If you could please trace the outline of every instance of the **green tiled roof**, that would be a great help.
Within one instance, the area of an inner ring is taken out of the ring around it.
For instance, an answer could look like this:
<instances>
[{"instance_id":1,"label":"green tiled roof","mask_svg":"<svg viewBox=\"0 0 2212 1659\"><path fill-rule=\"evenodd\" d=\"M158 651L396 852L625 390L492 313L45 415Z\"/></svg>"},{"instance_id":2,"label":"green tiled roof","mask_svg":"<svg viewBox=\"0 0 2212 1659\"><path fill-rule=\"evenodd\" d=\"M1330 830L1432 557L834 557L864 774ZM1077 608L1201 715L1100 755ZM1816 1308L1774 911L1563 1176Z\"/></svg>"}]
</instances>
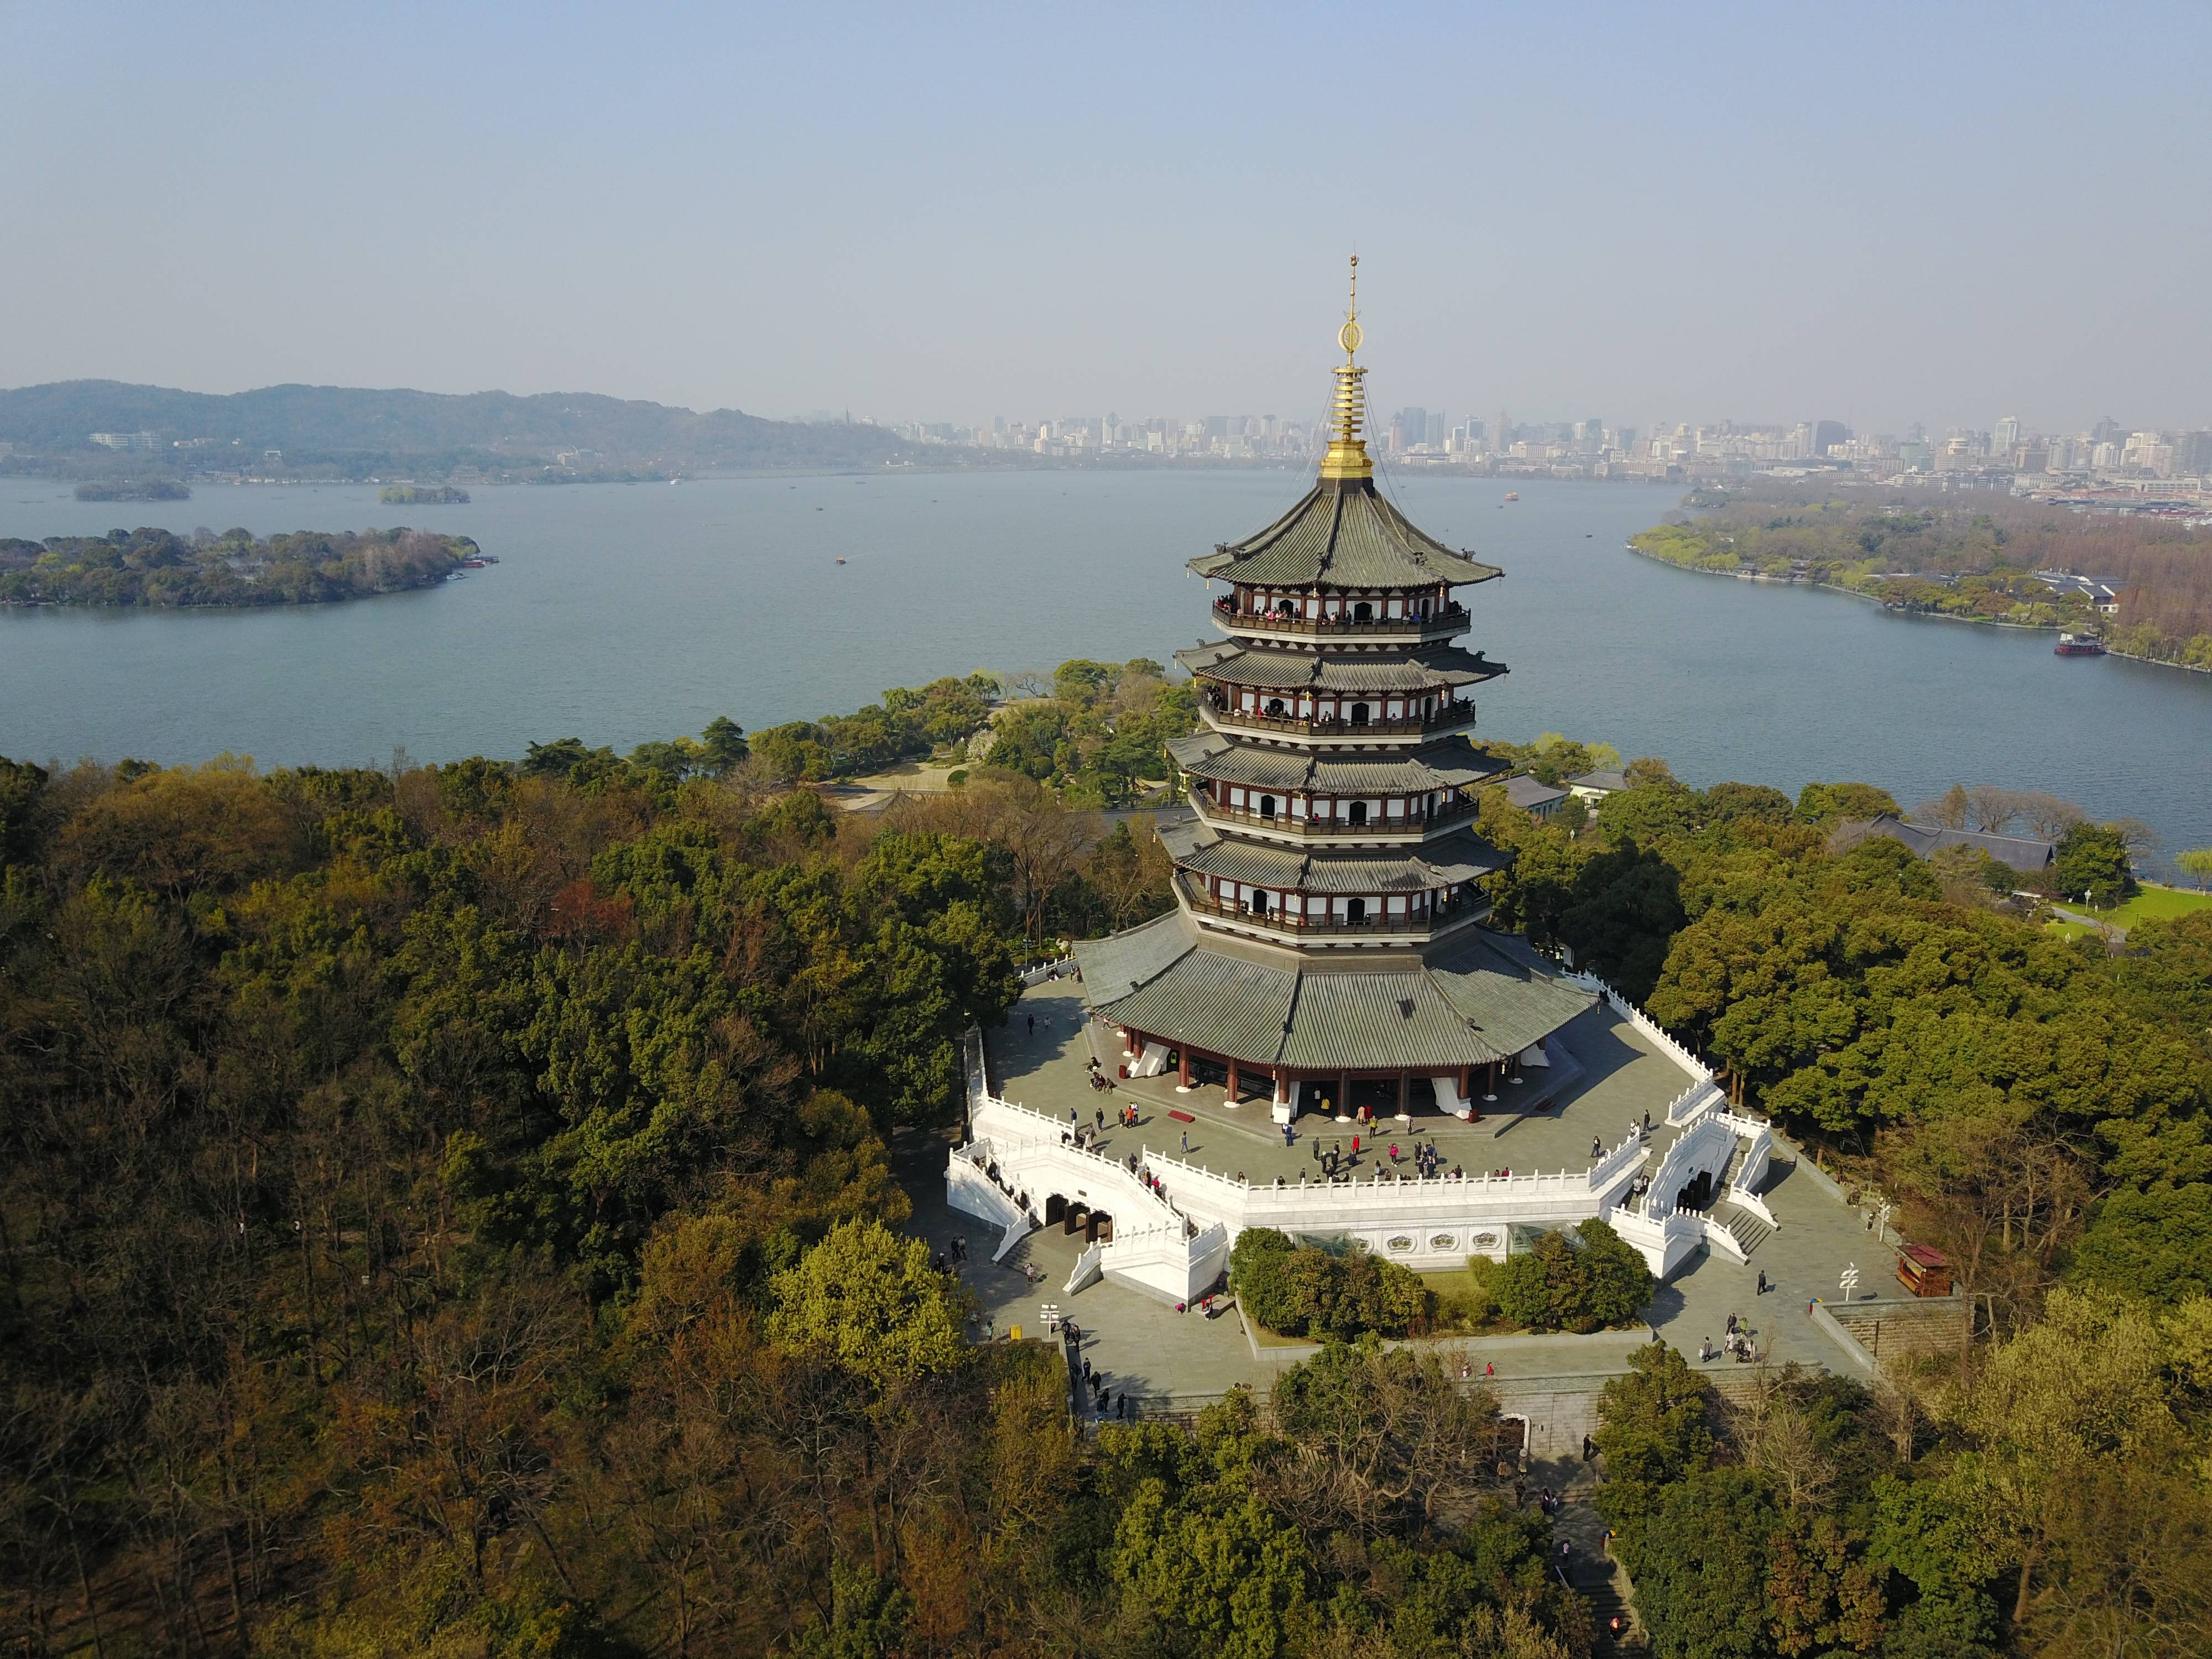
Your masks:
<instances>
[{"instance_id":1,"label":"green tiled roof","mask_svg":"<svg viewBox=\"0 0 2212 1659\"><path fill-rule=\"evenodd\" d=\"M1470 832L1460 832L1406 854L1359 854L1284 848L1241 838L1219 838L1201 828L1196 836L1163 841L1175 862L1193 872L1249 885L1322 894L1378 894L1431 889L1472 880L1505 866L1506 856Z\"/></svg>"},{"instance_id":2,"label":"green tiled roof","mask_svg":"<svg viewBox=\"0 0 2212 1659\"><path fill-rule=\"evenodd\" d=\"M1502 571L1453 550L1421 532L1376 492L1370 481L1321 482L1280 519L1254 536L1188 562L1200 575L1249 583L1368 590L1473 584L1498 576Z\"/></svg>"},{"instance_id":3,"label":"green tiled roof","mask_svg":"<svg viewBox=\"0 0 2212 1659\"><path fill-rule=\"evenodd\" d=\"M1233 641L1217 641L1175 652L1176 660L1193 674L1231 684L1274 690L1305 688L1326 691L1378 694L1413 692L1475 684L1507 673L1507 666L1455 646L1430 647L1420 652L1361 657L1245 647Z\"/></svg>"},{"instance_id":4,"label":"green tiled roof","mask_svg":"<svg viewBox=\"0 0 2212 1659\"><path fill-rule=\"evenodd\" d=\"M1420 970L1398 973L1306 975L1302 979L1291 1030L1285 1040L1279 1063L1297 1067L1389 1068L1401 1066L1441 1069L1503 1058L1506 1054L1474 1030Z\"/></svg>"},{"instance_id":5,"label":"green tiled roof","mask_svg":"<svg viewBox=\"0 0 2212 1659\"><path fill-rule=\"evenodd\" d=\"M1444 1069L1504 1059L1555 1032L1594 1003L1595 996L1559 981L1518 941L1480 931L1454 944L1441 959L1421 967L1300 971L1208 949L1190 923L1178 913L1119 935L1076 946L1087 1000L1101 1017L1165 1040L1258 1065L1322 1070Z\"/></svg>"},{"instance_id":6,"label":"green tiled roof","mask_svg":"<svg viewBox=\"0 0 2212 1659\"><path fill-rule=\"evenodd\" d=\"M1309 787L1326 793L1411 793L1474 784L1505 769L1504 764L1474 750L1464 737L1455 736L1414 750L1398 754L1345 758L1338 750L1311 753L1245 744L1207 730L1168 744L1170 753L1182 771L1226 782L1285 791Z\"/></svg>"},{"instance_id":7,"label":"green tiled roof","mask_svg":"<svg viewBox=\"0 0 2212 1659\"><path fill-rule=\"evenodd\" d=\"M1503 1051L1518 1053L1562 1026L1595 1002L1595 995L1562 982L1522 940L1486 933L1430 965L1430 976L1449 1001Z\"/></svg>"}]
</instances>

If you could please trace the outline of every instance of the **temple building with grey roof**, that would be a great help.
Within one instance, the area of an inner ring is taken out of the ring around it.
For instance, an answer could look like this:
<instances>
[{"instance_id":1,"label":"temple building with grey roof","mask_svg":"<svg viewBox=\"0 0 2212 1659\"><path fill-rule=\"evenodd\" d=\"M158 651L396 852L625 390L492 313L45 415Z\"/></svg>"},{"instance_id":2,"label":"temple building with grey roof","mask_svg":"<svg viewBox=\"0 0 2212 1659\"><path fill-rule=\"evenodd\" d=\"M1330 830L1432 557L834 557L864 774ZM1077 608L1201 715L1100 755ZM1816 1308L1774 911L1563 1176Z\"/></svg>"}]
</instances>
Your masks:
<instances>
[{"instance_id":1,"label":"temple building with grey roof","mask_svg":"<svg viewBox=\"0 0 2212 1659\"><path fill-rule=\"evenodd\" d=\"M1398 1115L1417 1103L1471 1115L1523 1061L1548 1065L1543 1044L1593 1001L1517 941L1487 930L1480 879L1501 867L1502 854L1476 834L1476 788L1507 769L1472 745L1476 689L1507 667L1456 643L1472 619L1459 594L1503 573L1422 532L1378 492L1360 429L1364 402L1356 314L1342 331L1333 441L1313 488L1273 525L1189 562L1193 573L1228 587L1211 608L1226 637L1176 653L1195 683L1203 729L1170 745L1193 816L1160 832L1175 866L1176 912L1136 929L1075 947L1091 1009L1119 1029L1140 1076L1172 1061L1184 1086L1195 1076L1225 1085L1231 1099L1264 1091L1279 1123L1310 1110Z\"/></svg>"},{"instance_id":2,"label":"temple building with grey roof","mask_svg":"<svg viewBox=\"0 0 2212 1659\"><path fill-rule=\"evenodd\" d=\"M1707 1067L1595 979L1560 974L1519 939L1489 929L1482 883L1504 860L1479 833L1475 793L1508 769L1472 744L1476 690L1507 668L1457 643L1473 620L1460 595L1502 573L1423 532L1378 493L1364 443L1357 309L1341 330L1333 439L1315 486L1273 525L1190 562L1193 572L1228 589L1212 605L1224 637L1177 654L1194 680L1202 729L1170 746L1191 811L1159 830L1173 867L1174 910L1146 924L1075 946L1087 1067L1067 1093L1053 1065L1026 1072L1012 1098L994 1090L982 1032L969 1041L967 1134L946 1160L947 1205L1002 1228L1001 1256L1033 1229L1056 1224L1085 1240L1064 1293L1103 1279L1182 1305L1219 1281L1237 1234L1259 1225L1424 1268L1503 1256L1542 1231L1605 1217L1662 1277L1707 1249L1744 1260L1741 1212L1774 1223L1756 1195L1773 1146L1765 1126L1733 1116ZM1228 1170L1196 1164L1177 1121L1235 1161ZM1375 1118L1404 1120L1362 1152L1357 1129ZM1298 1120L1317 1113L1357 1126L1310 1133ZM1481 1156L1507 1131L1516 1132L1504 1168ZM1570 1024L1591 1050L1579 1060L1561 1039Z\"/></svg>"}]
</instances>

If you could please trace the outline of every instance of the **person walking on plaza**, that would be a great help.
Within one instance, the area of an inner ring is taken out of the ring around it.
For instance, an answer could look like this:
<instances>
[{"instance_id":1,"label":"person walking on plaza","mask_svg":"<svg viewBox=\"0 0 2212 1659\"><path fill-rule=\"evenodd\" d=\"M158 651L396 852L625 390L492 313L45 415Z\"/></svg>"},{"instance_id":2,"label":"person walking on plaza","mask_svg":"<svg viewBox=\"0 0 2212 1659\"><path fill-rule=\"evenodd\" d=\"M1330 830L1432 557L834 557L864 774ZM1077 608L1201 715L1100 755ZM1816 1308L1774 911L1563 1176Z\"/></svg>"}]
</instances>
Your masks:
<instances>
[{"instance_id":1,"label":"person walking on plaza","mask_svg":"<svg viewBox=\"0 0 2212 1659\"><path fill-rule=\"evenodd\" d=\"M1029 1035L1034 1036L1036 1030L1036 1020L1034 1013L1027 1015L1027 1030Z\"/></svg>"},{"instance_id":2,"label":"person walking on plaza","mask_svg":"<svg viewBox=\"0 0 2212 1659\"><path fill-rule=\"evenodd\" d=\"M1188 1131L1186 1130L1181 1133L1181 1150L1187 1154L1189 1150Z\"/></svg>"}]
</instances>

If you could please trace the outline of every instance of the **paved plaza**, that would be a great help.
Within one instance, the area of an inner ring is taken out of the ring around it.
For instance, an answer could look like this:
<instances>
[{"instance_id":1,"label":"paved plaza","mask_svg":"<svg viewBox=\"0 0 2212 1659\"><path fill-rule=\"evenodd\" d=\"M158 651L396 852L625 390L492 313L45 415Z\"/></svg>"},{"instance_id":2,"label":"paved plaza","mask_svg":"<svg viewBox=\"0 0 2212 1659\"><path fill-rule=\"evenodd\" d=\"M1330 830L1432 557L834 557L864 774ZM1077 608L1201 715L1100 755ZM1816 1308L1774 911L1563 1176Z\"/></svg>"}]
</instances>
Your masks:
<instances>
[{"instance_id":1,"label":"paved plaza","mask_svg":"<svg viewBox=\"0 0 2212 1659\"><path fill-rule=\"evenodd\" d=\"M1719 1342L1730 1312L1748 1324L1771 1361L1848 1370L1844 1352L1809 1320L1808 1298L1839 1299L1838 1278L1849 1263L1862 1268L1861 1294L1888 1293L1892 1255L1817 1175L1778 1152L1763 1196L1782 1225L1753 1249L1748 1266L1703 1252L1657 1291L1646 1331L1443 1340L1504 1389L1588 1389L1625 1369L1628 1354L1654 1332L1693 1358L1703 1337ZM969 1244L965 1280L997 1334L1041 1334L1047 1304L1079 1322L1085 1355L1116 1389L1155 1409L1185 1409L1242 1382L1266 1389L1278 1369L1312 1352L1302 1345L1255 1346L1233 1313L1211 1320L1105 1281L1069 1297L1062 1290L1082 1244L1054 1227L1033 1231L997 1265L995 1230L945 1206L943 1173L949 1138L916 1133L900 1138L894 1169L915 1204L910 1228L942 1249L957 1235ZM1108 1117L1097 1146L1110 1157L1149 1153L1172 1192L1177 1159L1260 1181L1312 1172L1315 1144L1349 1149L1353 1127L1309 1115L1287 1148L1263 1097L1231 1107L1218 1085L1176 1094L1172 1077L1121 1083L1111 1094L1091 1089L1088 1062L1094 1054L1109 1072L1121 1062L1116 1031L1086 1015L1079 984L1066 979L1031 988L987 1042L993 1091L1019 1105L1095 1127L1102 1109ZM1593 1135L1610 1147L1650 1112L1654 1165L1673 1137L1663 1115L1688 1079L1631 1025L1601 1004L1565 1027L1562 1038L1581 1072L1543 1111L1516 1112L1510 1084L1475 1125L1425 1110L1408 1127L1384 1118L1374 1127L1382 1146L1434 1140L1448 1168L1549 1172L1587 1168ZM1120 1128L1112 1113L1130 1100L1139 1107L1136 1127ZM1774 1287L1760 1297L1755 1284L1763 1269ZM1708 1368L1722 1376L1739 1368L1718 1359ZM1168 1116L1170 1109L1190 1113L1189 1125Z\"/></svg>"},{"instance_id":2,"label":"paved plaza","mask_svg":"<svg viewBox=\"0 0 2212 1659\"><path fill-rule=\"evenodd\" d=\"M1030 988L1003 1029L987 1034L992 1086L1003 1098L1053 1116L1091 1123L1107 1114L1099 1148L1115 1157L1152 1150L1155 1170L1174 1188L1173 1162L1182 1161L1260 1182L1318 1173L1315 1151L1334 1146L1348 1157L1353 1134L1363 1134L1360 1173L1370 1173L1376 1165L1364 1153L1370 1138L1357 1126L1312 1113L1300 1119L1290 1146L1272 1119L1266 1093L1232 1106L1219 1085L1197 1085L1178 1094L1173 1075L1120 1081L1110 1094L1091 1088L1088 1061L1095 1055L1109 1075L1123 1062L1116 1029L1089 1018L1077 982L1065 979ZM1417 1143L1434 1143L1447 1169L1552 1173L1587 1169L1594 1136L1613 1148L1650 1113L1656 1158L1674 1138L1663 1121L1667 1108L1689 1080L1627 1023L1601 1005L1565 1027L1561 1040L1582 1070L1547 1107L1531 1111L1516 1103L1544 1093L1543 1072L1530 1067L1530 1082L1501 1084L1495 1103L1476 1097L1481 1120L1472 1124L1430 1108L1414 1111L1410 1126L1378 1117L1370 1135L1386 1148L1395 1139L1404 1155ZM1140 1108L1137 1127L1122 1130L1113 1119L1116 1107L1133 1099ZM1197 1121L1187 1125L1168 1116L1170 1110L1188 1112Z\"/></svg>"}]
</instances>

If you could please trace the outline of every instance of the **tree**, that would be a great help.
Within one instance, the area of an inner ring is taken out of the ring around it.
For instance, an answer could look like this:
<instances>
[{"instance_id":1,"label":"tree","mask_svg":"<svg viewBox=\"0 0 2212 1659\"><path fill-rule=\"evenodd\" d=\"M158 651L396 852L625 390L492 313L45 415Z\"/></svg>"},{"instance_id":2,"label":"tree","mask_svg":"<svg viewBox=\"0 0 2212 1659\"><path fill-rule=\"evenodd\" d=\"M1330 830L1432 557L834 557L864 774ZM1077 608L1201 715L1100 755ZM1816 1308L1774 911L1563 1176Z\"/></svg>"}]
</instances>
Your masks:
<instances>
[{"instance_id":1,"label":"tree","mask_svg":"<svg viewBox=\"0 0 2212 1659\"><path fill-rule=\"evenodd\" d=\"M2067 830L2057 844L2054 877L2063 897L2109 908L2132 896L2136 890L2125 836L2114 826L2076 823Z\"/></svg>"},{"instance_id":2,"label":"tree","mask_svg":"<svg viewBox=\"0 0 2212 1659\"><path fill-rule=\"evenodd\" d=\"M1586 1332L1627 1321L1649 1303L1656 1284L1644 1260L1606 1224L1595 1218L1578 1224L1574 1241L1555 1230L1540 1235L1528 1250L1510 1257L1495 1275L1493 1294L1504 1316L1533 1329Z\"/></svg>"},{"instance_id":3,"label":"tree","mask_svg":"<svg viewBox=\"0 0 2212 1659\"><path fill-rule=\"evenodd\" d=\"M2212 848L2185 849L2176 854L2173 858L2176 865L2192 878L2198 890L2203 890L2209 878L2212 878Z\"/></svg>"},{"instance_id":4,"label":"tree","mask_svg":"<svg viewBox=\"0 0 2212 1659\"><path fill-rule=\"evenodd\" d=\"M1778 1519L1762 1480L1741 1468L1700 1469L1656 1490L1649 1515L1633 1534L1622 1533L1626 1555L1635 1579L1637 1607L1650 1631L1651 1651L1663 1659L1762 1659L1770 1651L1768 1626L1769 1541Z\"/></svg>"},{"instance_id":5,"label":"tree","mask_svg":"<svg viewBox=\"0 0 2212 1659\"><path fill-rule=\"evenodd\" d=\"M1300 1455L1281 1470L1272 1489L1275 1500L1316 1534L1346 1527L1369 1536L1417 1534L1447 1511L1460 1512L1492 1477L1499 1432L1496 1401L1485 1392L1462 1393L1443 1355L1385 1346L1370 1334L1349 1345L1331 1342L1317 1357L1287 1370L1275 1383L1273 1398L1278 1427Z\"/></svg>"},{"instance_id":6,"label":"tree","mask_svg":"<svg viewBox=\"0 0 2212 1659\"><path fill-rule=\"evenodd\" d=\"M2124 1186L2099 1201L2069 1266L2069 1277L2084 1284L2117 1291L2155 1304L2173 1304L2191 1297L2212 1297L2212 1184L2199 1181L2180 1185L2162 1181L2141 1190Z\"/></svg>"},{"instance_id":7,"label":"tree","mask_svg":"<svg viewBox=\"0 0 2212 1659\"><path fill-rule=\"evenodd\" d=\"M1869 784L1850 782L1826 783L1809 782L1802 788L1795 810L1798 820L1831 829L1846 821L1869 820L1881 815L1900 816L1899 805L1888 792Z\"/></svg>"},{"instance_id":8,"label":"tree","mask_svg":"<svg viewBox=\"0 0 2212 1659\"><path fill-rule=\"evenodd\" d=\"M855 1219L836 1226L794 1267L775 1275L770 1285L775 1304L765 1327L771 1340L794 1354L833 1366L872 1387L887 1390L958 1366L964 1352L960 1322L944 1277L931 1267L927 1244L918 1238L899 1238L878 1221Z\"/></svg>"}]
</instances>

